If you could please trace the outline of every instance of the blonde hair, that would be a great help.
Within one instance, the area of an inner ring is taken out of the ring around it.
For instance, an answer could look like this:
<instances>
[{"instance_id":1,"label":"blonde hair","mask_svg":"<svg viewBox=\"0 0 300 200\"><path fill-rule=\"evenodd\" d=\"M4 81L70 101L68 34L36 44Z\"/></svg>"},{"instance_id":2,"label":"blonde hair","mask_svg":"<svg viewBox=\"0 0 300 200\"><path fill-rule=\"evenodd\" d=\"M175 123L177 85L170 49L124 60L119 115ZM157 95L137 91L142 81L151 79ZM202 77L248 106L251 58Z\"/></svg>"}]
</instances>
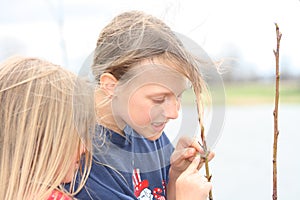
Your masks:
<instances>
[{"instance_id":1,"label":"blonde hair","mask_svg":"<svg viewBox=\"0 0 300 200\"><path fill-rule=\"evenodd\" d=\"M86 85L82 82L72 73L54 64L35 58L31 58L13 57L0 64L0 100L1 104L0 117L0 199L6 200L15 199L47 199L53 190L59 190L72 196L79 192L88 177L91 165L91 132L94 128L93 110L91 109L89 99L89 94L82 91L87 91ZM86 149L84 160L80 163L85 167L80 167L79 172L81 178L78 183L78 187L75 188L75 175L69 191L65 190L62 183L71 166L74 165L74 154L79 153L79 149L83 144Z\"/></svg>"},{"instance_id":2,"label":"blonde hair","mask_svg":"<svg viewBox=\"0 0 300 200\"><path fill-rule=\"evenodd\" d=\"M116 16L102 31L99 35L96 48L94 52L94 58L92 67L92 71L96 81L99 85L101 75L106 72L111 73L118 81L126 73L139 63L145 60L155 58L161 59L165 61L175 68L175 70L186 77L191 81L196 98L199 114L201 118L203 114L203 102L205 98L207 103L210 103L210 98L206 84L199 69L200 65L207 64L203 60L190 52L183 44L176 34L161 20L151 15L138 11L129 11ZM131 79L127 75L126 78Z\"/></svg>"}]
</instances>

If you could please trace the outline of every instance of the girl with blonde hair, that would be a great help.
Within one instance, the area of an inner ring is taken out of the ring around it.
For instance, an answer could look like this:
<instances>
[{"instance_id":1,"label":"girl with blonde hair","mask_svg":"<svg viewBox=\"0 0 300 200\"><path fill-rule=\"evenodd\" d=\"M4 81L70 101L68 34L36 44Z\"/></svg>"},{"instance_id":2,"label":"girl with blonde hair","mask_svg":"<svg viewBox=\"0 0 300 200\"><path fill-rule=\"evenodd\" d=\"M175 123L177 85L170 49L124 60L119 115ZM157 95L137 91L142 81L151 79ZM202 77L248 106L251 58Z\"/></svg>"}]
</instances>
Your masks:
<instances>
[{"instance_id":1,"label":"girl with blonde hair","mask_svg":"<svg viewBox=\"0 0 300 200\"><path fill-rule=\"evenodd\" d=\"M89 92L87 85L74 74L61 67L40 59L34 58L13 57L0 64L0 162L0 200L24 199L28 200L33 199L70 199L81 190L89 174L91 163L91 132L94 128L93 94ZM70 187L67 191L64 187L64 183L70 183ZM77 182L75 187L75 173L79 174ZM80 162L83 152L85 157Z\"/></svg>"},{"instance_id":2,"label":"girl with blonde hair","mask_svg":"<svg viewBox=\"0 0 300 200\"><path fill-rule=\"evenodd\" d=\"M81 199L154 199L165 200L197 199L202 200L206 199L211 188L211 184L197 172L202 163L196 154L205 153L196 140L186 137L180 140L175 149L164 132L164 128L169 120L176 119L180 108L180 101L182 93L192 84L201 110L200 96L206 92L206 85L198 69L199 60L190 53L170 28L158 18L139 11L131 11L122 13L114 18L100 33L94 53L94 58L91 69L98 87L96 91L97 133L103 133L106 137L105 145L100 149L94 152L92 169L85 188L76 196ZM209 159L214 155L210 154Z\"/></svg>"}]
</instances>

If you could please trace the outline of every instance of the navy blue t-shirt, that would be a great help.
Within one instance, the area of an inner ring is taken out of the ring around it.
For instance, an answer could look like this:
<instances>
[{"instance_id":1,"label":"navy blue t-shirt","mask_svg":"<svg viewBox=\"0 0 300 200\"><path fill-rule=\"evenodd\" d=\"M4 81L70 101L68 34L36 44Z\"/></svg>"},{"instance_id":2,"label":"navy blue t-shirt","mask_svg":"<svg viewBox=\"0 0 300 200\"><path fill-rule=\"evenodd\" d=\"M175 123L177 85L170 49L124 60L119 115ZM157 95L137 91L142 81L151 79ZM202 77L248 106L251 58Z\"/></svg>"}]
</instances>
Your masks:
<instances>
[{"instance_id":1,"label":"navy blue t-shirt","mask_svg":"<svg viewBox=\"0 0 300 200\"><path fill-rule=\"evenodd\" d=\"M124 130L125 137L119 134L102 126L98 125L96 128L99 139L94 139L94 151L92 167L90 174L85 186L75 198L86 200L89 199L100 199L104 200L113 199L120 199L124 200L141 199L145 200L156 199L161 200L166 199L166 186L168 179L170 164L170 157L174 149L167 136L163 133L161 137L154 141L150 141L136 133L131 127L127 126ZM103 144L103 136L105 136L105 141Z\"/></svg>"}]
</instances>

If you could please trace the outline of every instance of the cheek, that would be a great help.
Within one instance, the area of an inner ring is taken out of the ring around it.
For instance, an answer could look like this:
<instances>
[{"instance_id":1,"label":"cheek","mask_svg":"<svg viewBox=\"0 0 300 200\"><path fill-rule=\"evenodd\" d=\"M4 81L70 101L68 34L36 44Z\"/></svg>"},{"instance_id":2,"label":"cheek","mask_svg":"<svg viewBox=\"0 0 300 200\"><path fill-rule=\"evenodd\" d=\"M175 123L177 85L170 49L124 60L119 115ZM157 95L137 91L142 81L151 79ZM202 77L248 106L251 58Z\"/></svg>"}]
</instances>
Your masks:
<instances>
[{"instance_id":1,"label":"cheek","mask_svg":"<svg viewBox=\"0 0 300 200\"><path fill-rule=\"evenodd\" d=\"M67 174L65 177L63 181L63 183L67 183L71 182L74 177L75 171L79 168L80 156L84 153L85 149L83 145L80 145L79 155L78 153L74 154L72 161L72 164L71 164Z\"/></svg>"},{"instance_id":2,"label":"cheek","mask_svg":"<svg viewBox=\"0 0 300 200\"><path fill-rule=\"evenodd\" d=\"M63 183L70 183L74 177L75 172L76 168L75 163L72 163L68 171L67 172L67 173L62 182Z\"/></svg>"},{"instance_id":3,"label":"cheek","mask_svg":"<svg viewBox=\"0 0 300 200\"><path fill-rule=\"evenodd\" d=\"M138 99L133 97L129 100L128 111L129 116L131 123L132 123L137 126L144 126L150 123L151 121L151 115L150 117L151 109L151 105L149 105L149 103L140 99Z\"/></svg>"}]
</instances>

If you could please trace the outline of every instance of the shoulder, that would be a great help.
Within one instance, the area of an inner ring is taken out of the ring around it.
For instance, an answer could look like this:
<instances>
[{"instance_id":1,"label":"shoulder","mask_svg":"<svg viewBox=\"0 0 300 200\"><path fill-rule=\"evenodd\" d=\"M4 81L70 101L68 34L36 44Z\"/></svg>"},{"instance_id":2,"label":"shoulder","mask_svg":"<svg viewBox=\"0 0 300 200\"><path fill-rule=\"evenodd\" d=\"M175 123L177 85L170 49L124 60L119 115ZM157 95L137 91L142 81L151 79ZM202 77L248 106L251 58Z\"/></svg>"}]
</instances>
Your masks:
<instances>
[{"instance_id":1,"label":"shoulder","mask_svg":"<svg viewBox=\"0 0 300 200\"><path fill-rule=\"evenodd\" d=\"M91 172L83 189L76 196L76 198L81 199L125 199L123 200L130 199L134 199L133 193L131 189L131 183L127 181L130 174L120 173L117 169L115 169L108 164L103 164L94 160L92 166Z\"/></svg>"}]
</instances>

